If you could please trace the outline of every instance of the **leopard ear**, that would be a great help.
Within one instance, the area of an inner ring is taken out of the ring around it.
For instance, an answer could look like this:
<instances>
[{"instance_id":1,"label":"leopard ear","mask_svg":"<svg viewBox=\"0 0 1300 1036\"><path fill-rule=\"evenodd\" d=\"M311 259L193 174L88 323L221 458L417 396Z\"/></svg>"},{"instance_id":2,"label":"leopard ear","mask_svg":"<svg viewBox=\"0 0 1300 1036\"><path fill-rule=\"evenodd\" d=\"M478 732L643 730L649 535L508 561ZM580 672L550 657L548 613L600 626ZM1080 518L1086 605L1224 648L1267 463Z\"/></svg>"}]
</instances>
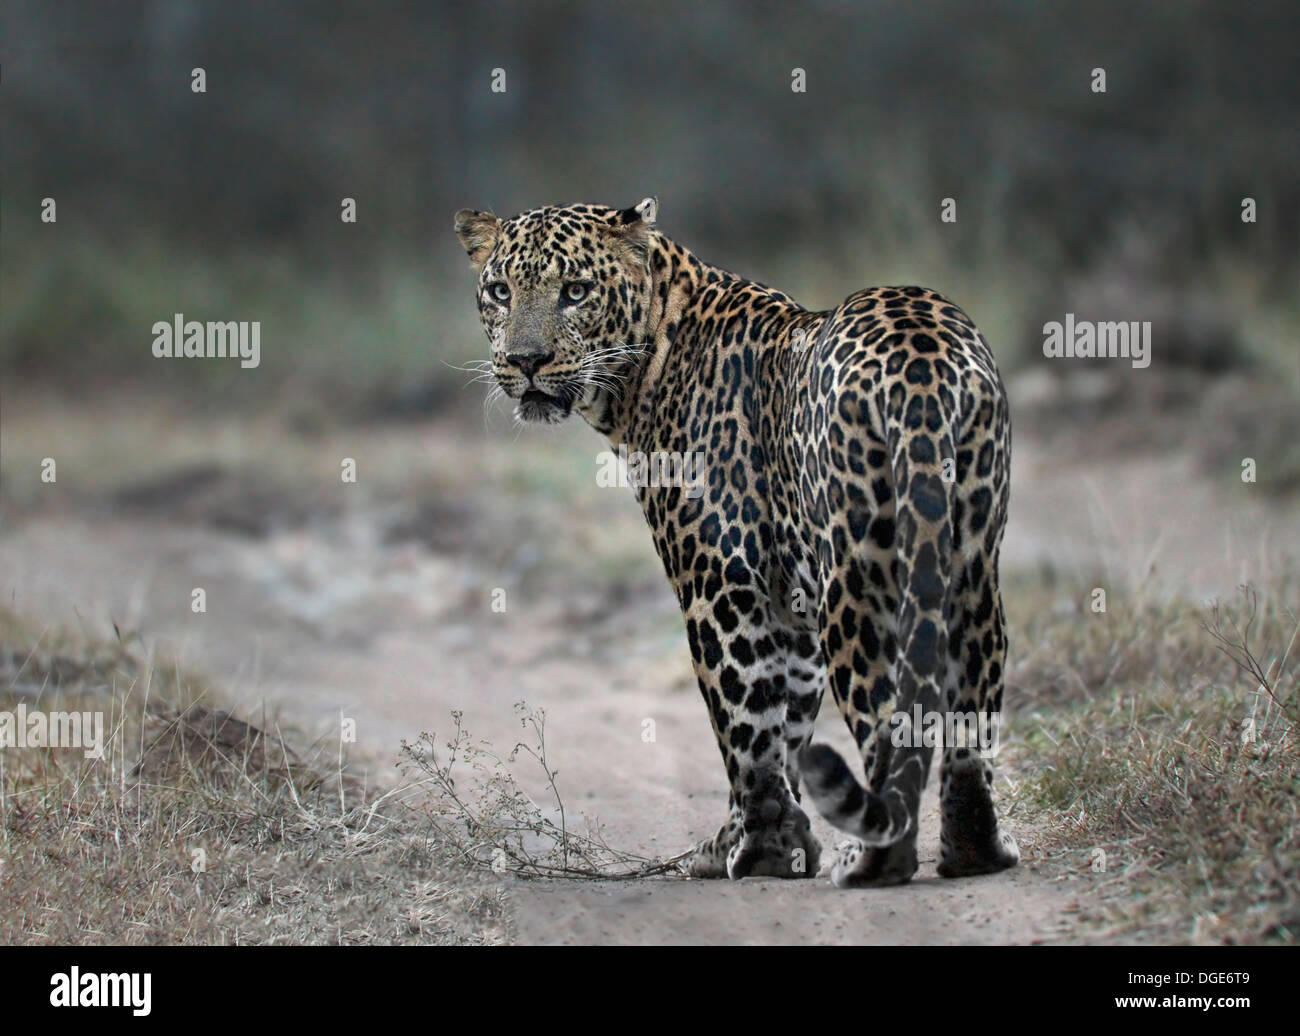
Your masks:
<instances>
[{"instance_id":1,"label":"leopard ear","mask_svg":"<svg viewBox=\"0 0 1300 1036\"><path fill-rule=\"evenodd\" d=\"M655 223L657 215L657 197L647 197L637 204L618 213L616 234L625 242L629 255L639 262L644 262L648 256L649 246L649 230Z\"/></svg>"},{"instance_id":2,"label":"leopard ear","mask_svg":"<svg viewBox=\"0 0 1300 1036\"><path fill-rule=\"evenodd\" d=\"M500 225L499 219L493 213L467 209L457 211L454 222L454 228L472 263L480 271L496 244Z\"/></svg>"},{"instance_id":3,"label":"leopard ear","mask_svg":"<svg viewBox=\"0 0 1300 1036\"><path fill-rule=\"evenodd\" d=\"M657 216L657 197L646 197L634 206L621 211L619 215L619 221L622 226L629 227L635 224L639 224L647 228L655 224Z\"/></svg>"}]
</instances>

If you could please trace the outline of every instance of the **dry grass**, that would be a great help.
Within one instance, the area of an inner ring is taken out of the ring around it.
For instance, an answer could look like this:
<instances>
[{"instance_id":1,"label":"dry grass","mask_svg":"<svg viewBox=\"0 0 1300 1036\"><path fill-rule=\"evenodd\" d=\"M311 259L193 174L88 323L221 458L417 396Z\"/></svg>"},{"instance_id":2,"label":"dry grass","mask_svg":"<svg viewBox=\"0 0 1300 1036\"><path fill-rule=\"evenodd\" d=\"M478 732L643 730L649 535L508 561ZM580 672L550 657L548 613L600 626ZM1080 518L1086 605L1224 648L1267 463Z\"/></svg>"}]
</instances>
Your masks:
<instances>
[{"instance_id":1,"label":"dry grass","mask_svg":"<svg viewBox=\"0 0 1300 1036\"><path fill-rule=\"evenodd\" d=\"M1036 831L1026 848L1086 894L1085 937L1134 941L1216 943L1295 942L1300 938L1300 695L1296 579L1281 577L1262 592L1246 589L1234 600L1202 607L1143 599L1129 604L1112 599L1106 614L1056 607L1026 591L1009 597L1023 617L1012 616L1013 637L1029 647L1011 673L1016 695L1034 711L1017 726L1032 731L1014 751L1017 768L1030 776L1016 788L1011 808ZM1063 599L1087 602L1087 590L1081 587Z\"/></svg>"},{"instance_id":2,"label":"dry grass","mask_svg":"<svg viewBox=\"0 0 1300 1036\"><path fill-rule=\"evenodd\" d=\"M435 733L425 732L413 743L402 743L406 771L421 774L420 783L429 793L420 806L439 842L452 848L470 865L528 878L571 878L613 880L631 880L663 875L685 875L689 850L667 859L654 859L609 846L598 819L584 817L581 829L562 798L557 781L557 772L547 754L544 711L531 709L521 700L514 707L526 736L504 758L485 742L474 739L464 727L460 711L452 711L452 734L441 744ZM522 758L532 762L541 775L546 799L540 804L522 788L511 767Z\"/></svg>"},{"instance_id":3,"label":"dry grass","mask_svg":"<svg viewBox=\"0 0 1300 1036\"><path fill-rule=\"evenodd\" d=\"M82 710L104 713L106 736L102 760L75 749L0 747L0 944L496 943L505 940L503 893L498 885L470 872L427 836L416 815L398 804L395 793L367 789L349 774L337 742L297 751L289 745L304 740L265 716L247 723L211 706L209 690L191 676L146 658L137 638L124 637L105 643L75 635L36 634L0 611L0 712Z\"/></svg>"}]
</instances>

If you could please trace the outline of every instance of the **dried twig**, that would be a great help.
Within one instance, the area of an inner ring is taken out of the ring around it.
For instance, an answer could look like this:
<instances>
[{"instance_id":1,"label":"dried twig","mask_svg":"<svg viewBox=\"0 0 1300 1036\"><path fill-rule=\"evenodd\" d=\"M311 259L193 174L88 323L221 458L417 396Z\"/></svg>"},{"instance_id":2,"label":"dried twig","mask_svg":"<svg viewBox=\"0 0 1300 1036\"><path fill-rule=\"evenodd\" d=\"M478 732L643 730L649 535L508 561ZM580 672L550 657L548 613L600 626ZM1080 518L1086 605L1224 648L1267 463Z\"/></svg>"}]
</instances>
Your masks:
<instances>
[{"instance_id":1,"label":"dried twig","mask_svg":"<svg viewBox=\"0 0 1300 1036\"><path fill-rule=\"evenodd\" d=\"M1226 615L1219 602L1215 601L1210 607L1208 621L1202 621L1201 626L1214 640L1219 650L1235 664L1254 684L1257 694L1261 691L1268 696L1272 704L1290 721L1293 728L1300 720L1300 710L1294 688L1287 692L1283 691L1285 668L1300 629L1300 621L1295 624L1289 643L1281 657L1264 666L1251 647L1249 637L1258 613L1258 597L1254 588L1248 585L1241 587L1241 594L1248 606L1249 612L1243 624L1230 614Z\"/></svg>"},{"instance_id":2,"label":"dried twig","mask_svg":"<svg viewBox=\"0 0 1300 1036\"><path fill-rule=\"evenodd\" d=\"M521 876L627 880L666 874L681 874L689 851L667 859L655 859L610 847L598 822L588 820L585 834L570 830L568 814L558 787L557 772L547 756L544 710L530 710L523 701L514 705L523 728L531 733L530 740L518 742L504 760L484 741L475 742L463 726L463 712L452 710L453 734L439 746L435 733L423 732L414 743L402 742L403 768L424 775L421 784L432 790L431 800L422 805L434 834L471 864ZM549 802L544 809L521 788L510 769L522 753L536 762L544 776Z\"/></svg>"}]
</instances>

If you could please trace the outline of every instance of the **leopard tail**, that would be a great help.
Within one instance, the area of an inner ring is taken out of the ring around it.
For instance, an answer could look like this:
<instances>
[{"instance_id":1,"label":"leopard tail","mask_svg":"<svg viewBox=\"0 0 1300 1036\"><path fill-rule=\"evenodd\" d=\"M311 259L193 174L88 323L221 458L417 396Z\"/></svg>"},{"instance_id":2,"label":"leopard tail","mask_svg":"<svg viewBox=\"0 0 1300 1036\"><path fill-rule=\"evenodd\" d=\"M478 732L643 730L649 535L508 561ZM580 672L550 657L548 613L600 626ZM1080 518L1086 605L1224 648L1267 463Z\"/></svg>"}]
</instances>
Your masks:
<instances>
[{"instance_id":1,"label":"leopard tail","mask_svg":"<svg viewBox=\"0 0 1300 1036\"><path fill-rule=\"evenodd\" d=\"M934 395L895 394L887 410L896 513L897 586L901 592L897 614L898 651L894 664L894 709L886 703L876 715L876 724L859 747L870 764L869 783L879 791L861 785L839 754L827 744L810 744L800 755L800 770L814 804L828 822L872 847L891 846L914 832L935 745L926 745L914 720L938 713L947 665L949 616L953 567L953 515L955 500L955 424Z\"/></svg>"}]
</instances>

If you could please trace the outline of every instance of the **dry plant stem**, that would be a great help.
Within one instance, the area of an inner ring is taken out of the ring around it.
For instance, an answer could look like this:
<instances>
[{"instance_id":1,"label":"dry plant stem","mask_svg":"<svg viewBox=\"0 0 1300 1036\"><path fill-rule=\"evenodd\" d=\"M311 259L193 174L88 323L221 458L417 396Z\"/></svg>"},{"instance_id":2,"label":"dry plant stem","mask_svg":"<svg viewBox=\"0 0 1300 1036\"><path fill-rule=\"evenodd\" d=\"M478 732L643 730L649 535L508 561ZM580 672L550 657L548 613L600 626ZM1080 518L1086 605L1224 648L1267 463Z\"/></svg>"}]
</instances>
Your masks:
<instances>
[{"instance_id":1,"label":"dry plant stem","mask_svg":"<svg viewBox=\"0 0 1300 1036\"><path fill-rule=\"evenodd\" d=\"M1203 629L1215 640L1219 650L1255 683L1257 695L1260 689L1269 696L1270 702L1294 724L1297 720L1295 695L1289 695L1284 699L1279 696L1279 689L1290 653L1300 630L1300 621L1296 622L1286 649L1280 661L1276 659L1267 666L1261 663L1249 645L1250 632L1258 612L1258 595L1253 587L1243 586L1240 591L1249 604L1249 613L1243 625L1232 618L1226 619L1230 629L1224 630L1225 619L1218 601L1210 607L1210 621L1201 623Z\"/></svg>"},{"instance_id":2,"label":"dry plant stem","mask_svg":"<svg viewBox=\"0 0 1300 1036\"><path fill-rule=\"evenodd\" d=\"M431 830L467 862L523 877L561 877L610 880L630 880L665 874L680 874L689 851L667 859L653 859L610 847L598 823L589 823L586 834L570 830L568 813L558 786L558 772L548 758L544 713L519 702L515 707L524 728L531 731L533 743L518 742L504 760L484 742L475 743L464 728L462 712L452 711L453 735L439 747L434 734L424 732L414 744L403 742L404 763L425 775L415 786L431 788L434 798L425 807ZM553 812L558 815L558 824L519 786L510 767L522 753L532 759L541 770Z\"/></svg>"}]
</instances>

